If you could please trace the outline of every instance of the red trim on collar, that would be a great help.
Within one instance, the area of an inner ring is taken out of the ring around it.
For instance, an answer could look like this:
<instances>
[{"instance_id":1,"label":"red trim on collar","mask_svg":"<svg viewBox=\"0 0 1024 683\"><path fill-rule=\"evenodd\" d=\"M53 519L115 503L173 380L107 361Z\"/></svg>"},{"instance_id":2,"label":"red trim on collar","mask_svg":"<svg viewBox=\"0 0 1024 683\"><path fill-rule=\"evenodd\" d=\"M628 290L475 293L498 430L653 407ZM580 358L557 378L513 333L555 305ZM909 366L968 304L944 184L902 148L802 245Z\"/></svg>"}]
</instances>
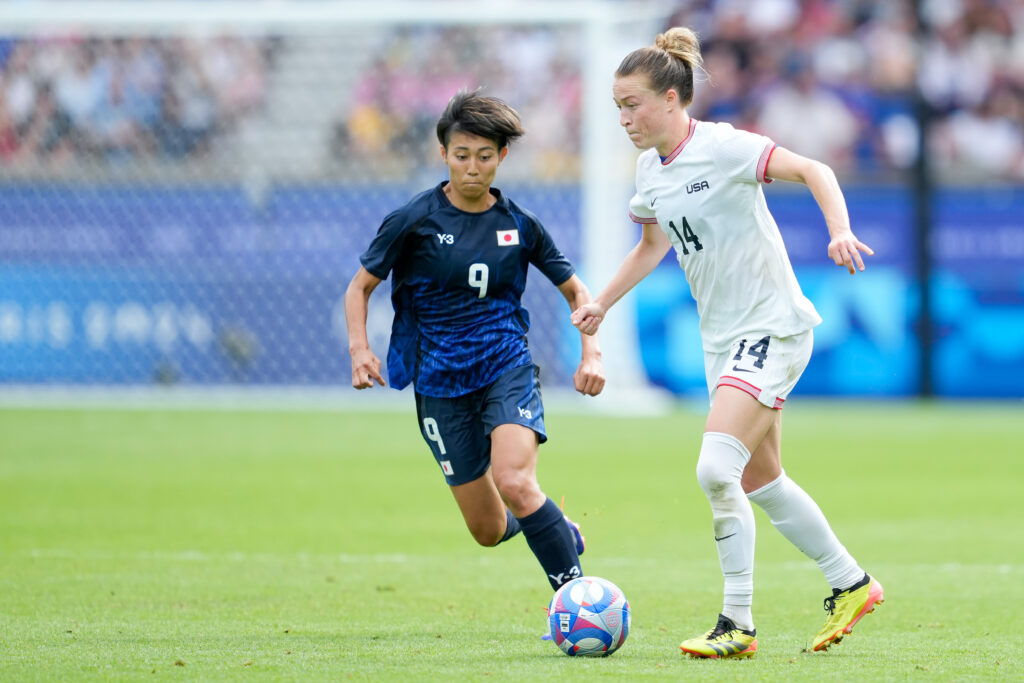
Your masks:
<instances>
[{"instance_id":1,"label":"red trim on collar","mask_svg":"<svg viewBox=\"0 0 1024 683\"><path fill-rule=\"evenodd\" d=\"M685 146L692 139L697 123L697 119L691 118L687 135L675 149L662 161L662 166L667 165L673 161L682 151Z\"/></svg>"}]
</instances>

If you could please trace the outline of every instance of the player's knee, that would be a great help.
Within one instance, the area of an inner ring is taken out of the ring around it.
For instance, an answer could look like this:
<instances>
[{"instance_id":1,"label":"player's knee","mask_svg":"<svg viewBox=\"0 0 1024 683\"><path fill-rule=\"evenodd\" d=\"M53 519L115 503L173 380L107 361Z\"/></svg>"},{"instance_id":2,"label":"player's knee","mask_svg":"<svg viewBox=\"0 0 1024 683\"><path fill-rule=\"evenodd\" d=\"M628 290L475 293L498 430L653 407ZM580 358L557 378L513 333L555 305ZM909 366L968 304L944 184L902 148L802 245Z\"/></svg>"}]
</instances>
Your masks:
<instances>
[{"instance_id":1,"label":"player's knee","mask_svg":"<svg viewBox=\"0 0 1024 683\"><path fill-rule=\"evenodd\" d=\"M749 460L749 452L738 439L727 434L709 432L705 434L696 469L696 474L698 482L709 498L715 499L723 496L730 487L739 485L746 464Z\"/></svg>"},{"instance_id":2,"label":"player's knee","mask_svg":"<svg viewBox=\"0 0 1024 683\"><path fill-rule=\"evenodd\" d=\"M521 472L514 470L503 472L493 472L495 484L501 497L508 507L518 516L523 516L522 512L533 505L540 494L538 485L533 478Z\"/></svg>"},{"instance_id":3,"label":"player's knee","mask_svg":"<svg viewBox=\"0 0 1024 683\"><path fill-rule=\"evenodd\" d=\"M702 450L702 454L698 461L696 472L697 480L702 489L710 497L718 495L731 483L724 469L720 467L715 463L713 458L705 457Z\"/></svg>"}]
</instances>

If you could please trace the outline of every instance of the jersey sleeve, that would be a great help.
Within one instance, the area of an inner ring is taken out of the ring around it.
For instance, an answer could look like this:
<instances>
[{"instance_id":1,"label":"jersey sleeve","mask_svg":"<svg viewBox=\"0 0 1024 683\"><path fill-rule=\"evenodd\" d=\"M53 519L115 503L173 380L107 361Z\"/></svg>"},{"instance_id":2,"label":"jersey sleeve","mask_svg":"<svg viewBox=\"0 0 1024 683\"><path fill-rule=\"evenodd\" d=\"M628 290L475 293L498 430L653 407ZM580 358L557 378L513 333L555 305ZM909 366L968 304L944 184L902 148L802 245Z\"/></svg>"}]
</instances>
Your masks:
<instances>
[{"instance_id":1,"label":"jersey sleeve","mask_svg":"<svg viewBox=\"0 0 1024 683\"><path fill-rule=\"evenodd\" d=\"M765 175L767 164L776 145L772 140L765 136L734 128L728 124L717 124L714 141L715 150L714 157L719 168L729 179L749 183L769 183L773 180Z\"/></svg>"},{"instance_id":2,"label":"jersey sleeve","mask_svg":"<svg viewBox=\"0 0 1024 683\"><path fill-rule=\"evenodd\" d=\"M657 219L652 200L648 193L644 192L644 179L650 172L650 167L654 159L658 159L657 163L661 162L655 150L651 149L641 154L636 163L635 183L636 191L629 204L629 217L633 222L641 224L657 224Z\"/></svg>"},{"instance_id":3,"label":"jersey sleeve","mask_svg":"<svg viewBox=\"0 0 1024 683\"><path fill-rule=\"evenodd\" d=\"M534 239L530 254L530 262L538 268L554 285L558 286L565 283L575 272L570 262L558 248L551 236L536 217L528 216L524 217L532 224Z\"/></svg>"},{"instance_id":4,"label":"jersey sleeve","mask_svg":"<svg viewBox=\"0 0 1024 683\"><path fill-rule=\"evenodd\" d=\"M397 261L402 250L409 223L404 212L400 211L394 211L385 218L375 237L367 249L360 257L361 264L371 275L382 280L386 279Z\"/></svg>"},{"instance_id":5,"label":"jersey sleeve","mask_svg":"<svg viewBox=\"0 0 1024 683\"><path fill-rule=\"evenodd\" d=\"M631 199L629 205L629 218L636 223L645 224L652 224L657 223L655 212L646 200L645 201L638 191Z\"/></svg>"}]
</instances>

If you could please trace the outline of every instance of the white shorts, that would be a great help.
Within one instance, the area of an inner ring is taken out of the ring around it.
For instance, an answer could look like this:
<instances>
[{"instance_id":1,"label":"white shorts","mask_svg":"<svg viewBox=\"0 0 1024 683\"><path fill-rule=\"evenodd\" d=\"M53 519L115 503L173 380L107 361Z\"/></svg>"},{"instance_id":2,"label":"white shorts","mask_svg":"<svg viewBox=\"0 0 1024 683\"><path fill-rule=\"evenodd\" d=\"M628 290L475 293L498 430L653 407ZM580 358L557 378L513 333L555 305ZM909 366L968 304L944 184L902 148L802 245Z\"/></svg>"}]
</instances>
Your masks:
<instances>
[{"instance_id":1,"label":"white shorts","mask_svg":"<svg viewBox=\"0 0 1024 683\"><path fill-rule=\"evenodd\" d=\"M731 386L747 392L768 408L781 409L788 395L792 390L809 362L813 345L813 332L809 330L800 334L781 338L769 336L758 339L741 339L733 343L728 352L718 353L705 352L705 368L710 398L713 403L718 386Z\"/></svg>"}]
</instances>

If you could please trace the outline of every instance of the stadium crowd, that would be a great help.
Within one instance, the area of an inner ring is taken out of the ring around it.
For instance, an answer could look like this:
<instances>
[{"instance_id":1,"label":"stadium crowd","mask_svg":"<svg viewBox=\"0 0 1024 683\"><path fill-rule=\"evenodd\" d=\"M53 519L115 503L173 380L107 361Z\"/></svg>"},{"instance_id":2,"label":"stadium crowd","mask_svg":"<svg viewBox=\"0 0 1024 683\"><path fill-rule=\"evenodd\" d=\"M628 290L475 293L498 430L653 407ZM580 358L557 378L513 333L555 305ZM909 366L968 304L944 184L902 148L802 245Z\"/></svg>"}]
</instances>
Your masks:
<instances>
[{"instance_id":1,"label":"stadium crowd","mask_svg":"<svg viewBox=\"0 0 1024 683\"><path fill-rule=\"evenodd\" d=\"M59 165L75 160L107 160L112 162L144 158L182 159L203 153L219 133L231 127L236 120L259 106L265 94L268 58L267 41L227 37L203 38L83 38L57 37L0 40L0 161L8 165L45 163Z\"/></svg>"},{"instance_id":2,"label":"stadium crowd","mask_svg":"<svg viewBox=\"0 0 1024 683\"><path fill-rule=\"evenodd\" d=\"M699 85L691 111L697 118L725 121L767 135L797 152L826 161L845 177L876 178L905 169L915 161L919 144L914 92L919 86L931 115L929 146L935 168L956 178L1024 179L1024 5L1010 0L926 0L921 18L925 37L918 46L918 18L911 0L882 3L866 0L691 0L680 3L664 24L691 26L701 36L708 75ZM513 102L523 114L535 150L534 172L544 178L579 172L578 135L573 133L580 121L580 73L575 55L587 53L574 37L550 31L517 29L498 34L460 29L399 31L381 48L339 120L337 154L359 158L376 155L393 144L429 139L425 132L446 96L459 87L481 85Z\"/></svg>"},{"instance_id":3,"label":"stadium crowd","mask_svg":"<svg viewBox=\"0 0 1024 683\"><path fill-rule=\"evenodd\" d=\"M921 22L924 39L918 42L919 20L912 0L758 0L682 0L664 24L692 26L701 37L708 76L699 83L691 112L698 118L727 121L768 136L802 154L825 160L846 178L883 178L913 164L919 147L914 97L919 88L931 114L929 146L935 169L949 178L1024 179L1024 5L1014 0L923 0ZM225 37L104 39L68 37L0 38L0 163L59 164L67 160L186 159L196 158L266 101L276 48L287 49L287 39ZM459 88L482 85L518 108L527 124L529 142L510 161L537 178L571 180L579 177L581 85L579 59L588 53L577 30L524 27L493 28L411 26L397 29L377 46L334 119L331 151L336 164L360 169L367 161L408 174L434 163L436 150L428 133L448 97Z\"/></svg>"},{"instance_id":4,"label":"stadium crowd","mask_svg":"<svg viewBox=\"0 0 1024 683\"><path fill-rule=\"evenodd\" d=\"M1010 0L925 0L919 18L911 0L881 3L864 0L774 0L752 3L726 1L684 3L668 23L692 26L702 35L707 69L714 87L699 89L694 113L700 118L734 121L739 126L758 131L803 154L827 160L838 172L868 175L908 166L916 159L918 130L914 113L915 89L922 93L932 122L928 144L935 168L955 177L985 176L1012 179L1024 178L1024 5ZM918 45L919 20L924 38Z\"/></svg>"},{"instance_id":5,"label":"stadium crowd","mask_svg":"<svg viewBox=\"0 0 1024 683\"><path fill-rule=\"evenodd\" d=\"M470 27L450 28L405 28L394 33L381 47L368 69L361 75L337 122L334 151L338 158L371 161L377 165L385 151L398 148L406 154L400 161L405 167L434 165L437 158L437 143L433 129L450 96L460 89L484 86L488 93L514 104L527 123L530 145L519 148L510 163L529 170L531 176L543 179L573 180L578 177L581 82L579 66L574 56L578 36L570 30L511 28L481 32Z\"/></svg>"}]
</instances>

